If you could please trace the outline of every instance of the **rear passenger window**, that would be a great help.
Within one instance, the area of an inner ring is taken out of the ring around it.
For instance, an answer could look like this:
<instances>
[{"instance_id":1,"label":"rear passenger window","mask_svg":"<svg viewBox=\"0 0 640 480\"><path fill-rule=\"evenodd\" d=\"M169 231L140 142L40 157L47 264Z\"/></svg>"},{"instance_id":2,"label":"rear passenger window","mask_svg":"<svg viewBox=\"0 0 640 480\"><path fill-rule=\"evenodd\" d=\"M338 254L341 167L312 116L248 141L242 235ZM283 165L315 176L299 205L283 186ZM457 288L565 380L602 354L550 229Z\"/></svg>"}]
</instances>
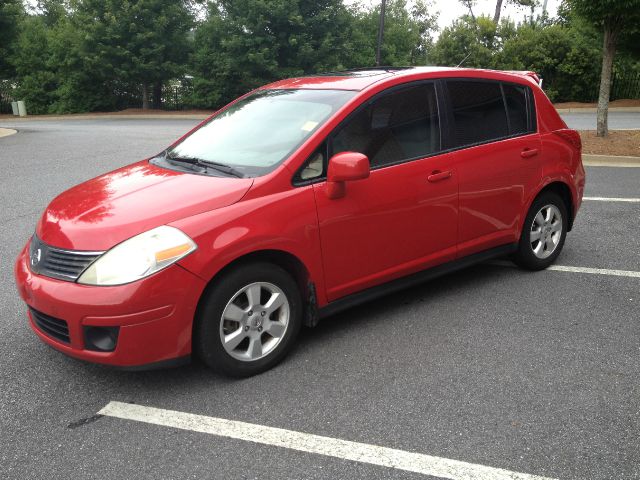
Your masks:
<instances>
[{"instance_id":1,"label":"rear passenger window","mask_svg":"<svg viewBox=\"0 0 640 480\"><path fill-rule=\"evenodd\" d=\"M447 81L447 86L452 107L454 120L453 139L453 147L461 147L485 142L509 136L509 130L503 98L499 82L456 81Z\"/></svg>"},{"instance_id":2,"label":"rear passenger window","mask_svg":"<svg viewBox=\"0 0 640 480\"><path fill-rule=\"evenodd\" d=\"M523 133L527 133L530 129L528 126L528 121L527 102L526 87L509 84L503 84L503 88L509 121L510 131L512 135Z\"/></svg>"},{"instance_id":3,"label":"rear passenger window","mask_svg":"<svg viewBox=\"0 0 640 480\"><path fill-rule=\"evenodd\" d=\"M425 157L440 150L440 132L435 88L432 83L426 83L396 90L384 95L359 111L344 124L333 138L332 154L348 151L360 152L368 156L372 168L388 165L410 159Z\"/></svg>"}]
</instances>

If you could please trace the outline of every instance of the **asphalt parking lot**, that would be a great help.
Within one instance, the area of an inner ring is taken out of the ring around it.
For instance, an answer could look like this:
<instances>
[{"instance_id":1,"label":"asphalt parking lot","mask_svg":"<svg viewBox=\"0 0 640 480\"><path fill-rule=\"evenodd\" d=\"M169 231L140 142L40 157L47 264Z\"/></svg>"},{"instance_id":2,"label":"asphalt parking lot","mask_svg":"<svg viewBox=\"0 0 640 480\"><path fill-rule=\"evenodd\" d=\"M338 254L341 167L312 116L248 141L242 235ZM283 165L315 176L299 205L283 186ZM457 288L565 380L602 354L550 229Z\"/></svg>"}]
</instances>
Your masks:
<instances>
[{"instance_id":1,"label":"asphalt parking lot","mask_svg":"<svg viewBox=\"0 0 640 480\"><path fill-rule=\"evenodd\" d=\"M16 292L12 272L14 258L31 234L42 209L57 194L76 183L157 152L197 122L193 120L149 120L122 119L16 123L19 133L0 139L0 259L0 479L104 478L113 479L253 478L266 479L375 478L385 479L478 478L631 479L640 477L640 202L614 199L640 199L640 168L587 167L587 197L602 199L585 201L557 264L572 268L531 273L500 264L480 265L338 314L303 332L295 350L281 365L263 375L239 381L218 377L198 363L178 369L135 373L118 371L69 359L41 343L27 326L25 307ZM224 433L224 425L247 430L243 438ZM131 413L132 420L117 418L119 410ZM253 428L214 419L252 423ZM408 472L408 464L422 466ZM273 426L288 432L264 429Z\"/></svg>"}]
</instances>

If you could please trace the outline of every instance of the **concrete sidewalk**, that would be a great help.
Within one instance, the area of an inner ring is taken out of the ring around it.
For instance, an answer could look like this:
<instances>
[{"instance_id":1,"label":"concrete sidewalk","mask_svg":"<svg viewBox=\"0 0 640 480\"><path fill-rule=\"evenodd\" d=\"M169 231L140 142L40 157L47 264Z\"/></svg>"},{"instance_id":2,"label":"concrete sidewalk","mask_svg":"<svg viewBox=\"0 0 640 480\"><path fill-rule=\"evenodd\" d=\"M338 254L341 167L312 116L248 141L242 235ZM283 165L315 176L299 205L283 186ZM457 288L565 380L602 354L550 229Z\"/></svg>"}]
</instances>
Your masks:
<instances>
[{"instance_id":1,"label":"concrete sidewalk","mask_svg":"<svg viewBox=\"0 0 640 480\"><path fill-rule=\"evenodd\" d=\"M44 115L35 115L23 117L7 115L0 116L0 122L5 121L25 121L70 120L95 119L176 119L186 119L203 120L215 112L194 113L186 113L174 112L166 114L157 113L133 114L122 113L92 114ZM566 108L556 109L560 113L596 113L597 109L590 107L585 108ZM613 112L640 113L640 107L614 107L609 109L609 112Z\"/></svg>"},{"instance_id":2,"label":"concrete sidewalk","mask_svg":"<svg viewBox=\"0 0 640 480\"><path fill-rule=\"evenodd\" d=\"M61 121L78 120L89 120L130 119L187 119L202 120L210 116L213 112L209 113L195 114L183 114L179 113L163 114L156 114L152 113L148 114L80 114L58 115L35 115L23 117L15 116L0 116L0 122L6 121L11 122L17 121L19 122L63 120Z\"/></svg>"},{"instance_id":3,"label":"concrete sidewalk","mask_svg":"<svg viewBox=\"0 0 640 480\"><path fill-rule=\"evenodd\" d=\"M628 156L597 155L594 154L582 154L583 164L586 166L619 167L640 167L640 157Z\"/></svg>"},{"instance_id":4,"label":"concrete sidewalk","mask_svg":"<svg viewBox=\"0 0 640 480\"><path fill-rule=\"evenodd\" d=\"M555 109L560 113L597 113L597 108L593 107L583 107L581 108L561 108ZM610 112L617 112L636 113L640 113L640 107L615 107L607 109Z\"/></svg>"}]
</instances>

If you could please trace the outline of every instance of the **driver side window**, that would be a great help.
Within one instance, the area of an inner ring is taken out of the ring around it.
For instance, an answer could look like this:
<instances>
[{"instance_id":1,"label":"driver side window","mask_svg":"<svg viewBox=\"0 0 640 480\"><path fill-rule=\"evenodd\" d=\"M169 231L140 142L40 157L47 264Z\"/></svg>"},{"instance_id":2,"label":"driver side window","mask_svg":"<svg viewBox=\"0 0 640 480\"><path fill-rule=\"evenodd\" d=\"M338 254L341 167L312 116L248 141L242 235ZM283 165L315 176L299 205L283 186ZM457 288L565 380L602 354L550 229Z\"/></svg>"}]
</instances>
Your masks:
<instances>
[{"instance_id":1,"label":"driver side window","mask_svg":"<svg viewBox=\"0 0 640 480\"><path fill-rule=\"evenodd\" d=\"M352 116L340 129L333 139L333 154L348 151L360 152L368 156L372 168L381 167L412 159L423 158L440 150L440 131L435 87L433 83L423 83L394 90L378 98Z\"/></svg>"}]
</instances>

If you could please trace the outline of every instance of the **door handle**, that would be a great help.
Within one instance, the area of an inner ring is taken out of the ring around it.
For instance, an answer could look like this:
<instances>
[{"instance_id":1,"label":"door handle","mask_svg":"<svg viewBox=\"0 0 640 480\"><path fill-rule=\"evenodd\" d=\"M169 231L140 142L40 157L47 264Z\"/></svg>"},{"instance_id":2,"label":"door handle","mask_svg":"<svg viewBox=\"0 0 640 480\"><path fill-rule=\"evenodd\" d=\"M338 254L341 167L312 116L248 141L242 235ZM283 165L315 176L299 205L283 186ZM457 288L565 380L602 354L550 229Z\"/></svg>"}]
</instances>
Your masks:
<instances>
[{"instance_id":1,"label":"door handle","mask_svg":"<svg viewBox=\"0 0 640 480\"><path fill-rule=\"evenodd\" d=\"M520 156L523 158L530 158L537 155L538 153L538 149L525 148L525 149L521 151Z\"/></svg>"},{"instance_id":2,"label":"door handle","mask_svg":"<svg viewBox=\"0 0 640 480\"><path fill-rule=\"evenodd\" d=\"M441 171L437 170L433 172L427 177L428 181L432 183L448 179L452 176L452 172L450 171Z\"/></svg>"}]
</instances>

